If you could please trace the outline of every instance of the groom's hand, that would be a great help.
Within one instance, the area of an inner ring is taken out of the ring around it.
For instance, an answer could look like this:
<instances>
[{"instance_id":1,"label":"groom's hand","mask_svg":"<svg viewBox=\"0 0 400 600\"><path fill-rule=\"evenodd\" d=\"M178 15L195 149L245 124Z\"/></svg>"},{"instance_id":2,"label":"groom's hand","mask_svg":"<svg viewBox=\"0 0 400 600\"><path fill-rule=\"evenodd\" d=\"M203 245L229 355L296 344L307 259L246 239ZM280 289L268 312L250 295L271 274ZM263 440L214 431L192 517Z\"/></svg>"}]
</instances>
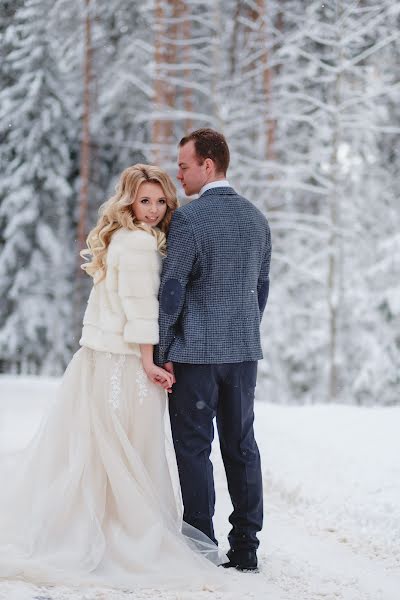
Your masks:
<instances>
[{"instance_id":1,"label":"groom's hand","mask_svg":"<svg viewBox=\"0 0 400 600\"><path fill-rule=\"evenodd\" d=\"M175 377L173 364L172 362L168 362L164 364L164 368L167 372L171 374L173 379L173 384L176 383L176 379Z\"/></svg>"},{"instance_id":2,"label":"groom's hand","mask_svg":"<svg viewBox=\"0 0 400 600\"><path fill-rule=\"evenodd\" d=\"M144 360L143 366L146 374L152 383L159 385L165 389L169 394L172 390L173 380L173 376L168 372L164 369L158 366L151 362L148 363Z\"/></svg>"}]
</instances>

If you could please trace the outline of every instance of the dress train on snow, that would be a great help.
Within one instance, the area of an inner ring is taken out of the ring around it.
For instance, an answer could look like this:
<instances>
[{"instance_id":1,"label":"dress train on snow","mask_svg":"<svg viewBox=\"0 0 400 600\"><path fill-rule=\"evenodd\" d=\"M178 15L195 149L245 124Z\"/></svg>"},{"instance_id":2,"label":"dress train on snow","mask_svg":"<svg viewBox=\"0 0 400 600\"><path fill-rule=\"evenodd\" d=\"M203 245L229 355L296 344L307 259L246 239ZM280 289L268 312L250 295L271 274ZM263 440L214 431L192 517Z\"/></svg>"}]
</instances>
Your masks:
<instances>
[{"instance_id":1,"label":"dress train on snow","mask_svg":"<svg viewBox=\"0 0 400 600\"><path fill-rule=\"evenodd\" d=\"M219 586L225 577L210 561L219 562L224 558L208 538L187 524L183 524L184 536L181 532L182 522L174 462L167 460L165 425L166 394L163 389L149 382L138 356L113 354L82 347L73 357L64 375L56 401L29 446L20 452L1 456L0 471L0 578L19 578L36 583L67 584L105 584L117 587L168 587Z\"/></svg>"}]
</instances>

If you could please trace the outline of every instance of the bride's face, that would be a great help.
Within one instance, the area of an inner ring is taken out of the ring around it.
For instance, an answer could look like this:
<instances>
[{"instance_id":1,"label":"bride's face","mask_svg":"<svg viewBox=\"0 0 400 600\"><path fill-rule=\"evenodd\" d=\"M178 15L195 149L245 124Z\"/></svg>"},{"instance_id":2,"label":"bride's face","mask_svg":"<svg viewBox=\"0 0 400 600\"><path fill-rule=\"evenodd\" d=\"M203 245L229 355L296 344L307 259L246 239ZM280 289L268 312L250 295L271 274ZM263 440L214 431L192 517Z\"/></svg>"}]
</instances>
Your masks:
<instances>
[{"instance_id":1,"label":"bride's face","mask_svg":"<svg viewBox=\"0 0 400 600\"><path fill-rule=\"evenodd\" d=\"M149 225L155 227L160 223L165 215L167 208L167 201L161 185L157 183L149 182L143 182L139 187L136 198L132 205L132 209L135 216L138 221Z\"/></svg>"}]
</instances>

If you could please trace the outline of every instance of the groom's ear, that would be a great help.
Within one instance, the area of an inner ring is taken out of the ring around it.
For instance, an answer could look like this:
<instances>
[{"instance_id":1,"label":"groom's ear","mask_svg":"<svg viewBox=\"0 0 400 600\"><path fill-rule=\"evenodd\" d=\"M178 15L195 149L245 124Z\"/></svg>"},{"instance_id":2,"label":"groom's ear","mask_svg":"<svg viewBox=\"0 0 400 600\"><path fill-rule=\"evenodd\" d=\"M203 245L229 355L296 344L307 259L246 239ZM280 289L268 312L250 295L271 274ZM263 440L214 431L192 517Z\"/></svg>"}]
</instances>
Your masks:
<instances>
[{"instance_id":1,"label":"groom's ear","mask_svg":"<svg viewBox=\"0 0 400 600\"><path fill-rule=\"evenodd\" d=\"M173 315L178 309L182 298L183 290L181 283L176 279L170 279L164 284L160 299L161 308L166 314Z\"/></svg>"},{"instance_id":2,"label":"groom's ear","mask_svg":"<svg viewBox=\"0 0 400 600\"><path fill-rule=\"evenodd\" d=\"M214 162L211 158L206 158L204 161L205 167L207 172L210 173L216 173L216 166Z\"/></svg>"}]
</instances>

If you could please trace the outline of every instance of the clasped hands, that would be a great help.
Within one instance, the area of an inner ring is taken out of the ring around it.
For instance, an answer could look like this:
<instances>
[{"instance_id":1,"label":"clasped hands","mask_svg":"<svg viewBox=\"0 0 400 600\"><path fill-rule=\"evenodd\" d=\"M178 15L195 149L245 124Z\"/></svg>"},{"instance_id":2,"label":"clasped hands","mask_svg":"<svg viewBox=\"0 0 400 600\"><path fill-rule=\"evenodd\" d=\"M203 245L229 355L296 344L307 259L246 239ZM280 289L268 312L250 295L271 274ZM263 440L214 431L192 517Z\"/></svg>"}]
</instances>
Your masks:
<instances>
[{"instance_id":1,"label":"clasped hands","mask_svg":"<svg viewBox=\"0 0 400 600\"><path fill-rule=\"evenodd\" d=\"M164 368L157 366L153 362L145 364L144 362L143 366L147 376L153 383L159 385L169 393L173 392L172 391L172 386L176 381L172 362L165 363Z\"/></svg>"}]
</instances>

